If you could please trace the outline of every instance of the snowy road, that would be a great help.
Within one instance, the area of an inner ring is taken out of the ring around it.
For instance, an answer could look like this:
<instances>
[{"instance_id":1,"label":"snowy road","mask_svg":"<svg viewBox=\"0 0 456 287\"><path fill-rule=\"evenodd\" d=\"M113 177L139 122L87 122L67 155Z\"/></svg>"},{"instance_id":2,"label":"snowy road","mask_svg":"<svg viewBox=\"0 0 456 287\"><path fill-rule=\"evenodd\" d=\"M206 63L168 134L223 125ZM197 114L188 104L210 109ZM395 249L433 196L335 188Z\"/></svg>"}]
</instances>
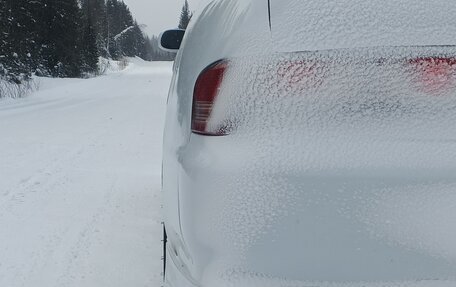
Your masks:
<instances>
[{"instance_id":1,"label":"snowy road","mask_svg":"<svg viewBox=\"0 0 456 287\"><path fill-rule=\"evenodd\" d=\"M171 74L171 65L167 63L147 63L135 60L126 70L89 80L67 79L42 79L39 91L25 99L0 102L0 287L28 286L41 287L151 286L160 286L161 258L160 178L162 131L167 90Z\"/></svg>"}]
</instances>

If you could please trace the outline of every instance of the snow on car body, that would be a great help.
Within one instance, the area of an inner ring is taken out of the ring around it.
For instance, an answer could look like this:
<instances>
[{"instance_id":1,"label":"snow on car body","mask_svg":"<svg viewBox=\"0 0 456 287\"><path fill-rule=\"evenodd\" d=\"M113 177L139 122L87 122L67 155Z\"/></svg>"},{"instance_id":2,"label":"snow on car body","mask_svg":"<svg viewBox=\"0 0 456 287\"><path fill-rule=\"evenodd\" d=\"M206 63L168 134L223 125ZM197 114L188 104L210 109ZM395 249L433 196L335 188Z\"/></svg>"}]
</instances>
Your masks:
<instances>
[{"instance_id":1,"label":"snow on car body","mask_svg":"<svg viewBox=\"0 0 456 287\"><path fill-rule=\"evenodd\" d=\"M163 187L165 202L165 223L167 235L166 285L174 286L454 286L456 279L456 126L456 70L456 3L452 1L345 1L253 0L249 1L205 1L194 17L177 56L169 98L164 143Z\"/></svg>"}]
</instances>

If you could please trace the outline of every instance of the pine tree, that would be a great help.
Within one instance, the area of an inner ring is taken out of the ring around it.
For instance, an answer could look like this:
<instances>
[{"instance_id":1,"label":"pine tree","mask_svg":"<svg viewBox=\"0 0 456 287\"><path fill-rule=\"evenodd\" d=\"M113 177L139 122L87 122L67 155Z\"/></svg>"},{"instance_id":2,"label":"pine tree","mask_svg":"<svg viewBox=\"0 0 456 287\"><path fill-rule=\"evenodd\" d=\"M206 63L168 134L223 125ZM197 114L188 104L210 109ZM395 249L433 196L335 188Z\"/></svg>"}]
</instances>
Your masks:
<instances>
[{"instance_id":1,"label":"pine tree","mask_svg":"<svg viewBox=\"0 0 456 287\"><path fill-rule=\"evenodd\" d=\"M11 60L9 56L10 54L10 47L9 43L10 31L9 8L5 0L0 0L0 80L7 80L11 64L10 62Z\"/></svg>"},{"instance_id":2,"label":"pine tree","mask_svg":"<svg viewBox=\"0 0 456 287\"><path fill-rule=\"evenodd\" d=\"M85 26L84 31L82 37L82 48L81 52L82 62L82 71L85 73L95 73L98 69L98 64L99 54L98 49L96 43L96 37L95 32L90 21Z\"/></svg>"},{"instance_id":3,"label":"pine tree","mask_svg":"<svg viewBox=\"0 0 456 287\"><path fill-rule=\"evenodd\" d=\"M83 14L83 18L86 23L88 22L92 23L92 27L95 33L96 37L96 43L99 54L104 57L110 57L109 53L108 28L107 9L106 5L105 0L81 0L81 7Z\"/></svg>"},{"instance_id":4,"label":"pine tree","mask_svg":"<svg viewBox=\"0 0 456 287\"><path fill-rule=\"evenodd\" d=\"M110 46L109 50L110 54L113 59L119 59L125 56L132 57L141 55L141 50L144 48L146 41L140 27L134 19L129 9L124 2L116 0L107 0L107 15L109 30L109 38Z\"/></svg>"},{"instance_id":5,"label":"pine tree","mask_svg":"<svg viewBox=\"0 0 456 287\"><path fill-rule=\"evenodd\" d=\"M75 0L45 0L47 5L45 20L48 24L47 34L43 35L44 56L44 65L51 76L58 77L78 77L81 75L82 59L81 51L82 20L78 4Z\"/></svg>"},{"instance_id":6,"label":"pine tree","mask_svg":"<svg viewBox=\"0 0 456 287\"><path fill-rule=\"evenodd\" d=\"M133 18L130 11L125 3L117 0L108 0L107 5L108 18L109 28L109 36L110 48L109 50L110 54L113 59L119 59L125 55L131 56L131 47L129 47L129 41L133 41L131 33L131 29L133 28L134 22Z\"/></svg>"},{"instance_id":7,"label":"pine tree","mask_svg":"<svg viewBox=\"0 0 456 287\"><path fill-rule=\"evenodd\" d=\"M192 17L192 13L190 12L189 5L187 0L185 0L184 5L183 5L180 17L180 19L178 27L180 29L186 29Z\"/></svg>"},{"instance_id":8,"label":"pine tree","mask_svg":"<svg viewBox=\"0 0 456 287\"><path fill-rule=\"evenodd\" d=\"M19 83L29 79L39 61L39 53L40 49L39 42L40 37L39 32L41 25L41 15L45 7L42 2L38 1L16 0L0 0L0 21L1 25L0 34L0 71L2 78L12 82Z\"/></svg>"}]
</instances>

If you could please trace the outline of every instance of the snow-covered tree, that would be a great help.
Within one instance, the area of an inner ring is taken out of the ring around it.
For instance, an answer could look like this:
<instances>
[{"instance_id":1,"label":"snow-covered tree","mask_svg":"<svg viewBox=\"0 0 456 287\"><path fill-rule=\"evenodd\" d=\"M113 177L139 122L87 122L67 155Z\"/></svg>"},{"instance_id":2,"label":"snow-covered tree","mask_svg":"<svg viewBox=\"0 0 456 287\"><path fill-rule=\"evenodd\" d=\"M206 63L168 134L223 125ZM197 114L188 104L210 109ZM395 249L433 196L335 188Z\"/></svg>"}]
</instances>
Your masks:
<instances>
[{"instance_id":1,"label":"snow-covered tree","mask_svg":"<svg viewBox=\"0 0 456 287\"><path fill-rule=\"evenodd\" d=\"M19 83L29 78L33 69L34 61L35 57L38 57L39 49L38 44L39 34L36 28L40 25L37 25L39 12L43 10L43 4L37 1L15 0L0 0L0 22L1 26L0 33L0 74L5 79L12 82Z\"/></svg>"}]
</instances>

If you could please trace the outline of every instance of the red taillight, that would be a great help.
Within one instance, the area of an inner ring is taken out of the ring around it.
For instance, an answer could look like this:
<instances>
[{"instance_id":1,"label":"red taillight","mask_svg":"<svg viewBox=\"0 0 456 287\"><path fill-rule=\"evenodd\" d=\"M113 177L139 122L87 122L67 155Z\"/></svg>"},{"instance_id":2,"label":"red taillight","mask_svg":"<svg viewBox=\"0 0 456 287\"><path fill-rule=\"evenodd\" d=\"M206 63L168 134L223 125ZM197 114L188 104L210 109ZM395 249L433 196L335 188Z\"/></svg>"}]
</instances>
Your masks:
<instances>
[{"instance_id":1,"label":"red taillight","mask_svg":"<svg viewBox=\"0 0 456 287\"><path fill-rule=\"evenodd\" d=\"M415 75L416 84L421 91L431 94L439 93L448 89L454 86L456 71L456 58L436 57L427 57L425 58L421 58L413 59L409 61L413 68Z\"/></svg>"},{"instance_id":2,"label":"red taillight","mask_svg":"<svg viewBox=\"0 0 456 287\"><path fill-rule=\"evenodd\" d=\"M204 135L227 135L227 130L222 127L216 127L210 128L208 125L214 104L219 92L228 65L226 61L220 61L210 66L203 71L198 78L195 85L193 100L192 120L191 127L193 132Z\"/></svg>"}]
</instances>

